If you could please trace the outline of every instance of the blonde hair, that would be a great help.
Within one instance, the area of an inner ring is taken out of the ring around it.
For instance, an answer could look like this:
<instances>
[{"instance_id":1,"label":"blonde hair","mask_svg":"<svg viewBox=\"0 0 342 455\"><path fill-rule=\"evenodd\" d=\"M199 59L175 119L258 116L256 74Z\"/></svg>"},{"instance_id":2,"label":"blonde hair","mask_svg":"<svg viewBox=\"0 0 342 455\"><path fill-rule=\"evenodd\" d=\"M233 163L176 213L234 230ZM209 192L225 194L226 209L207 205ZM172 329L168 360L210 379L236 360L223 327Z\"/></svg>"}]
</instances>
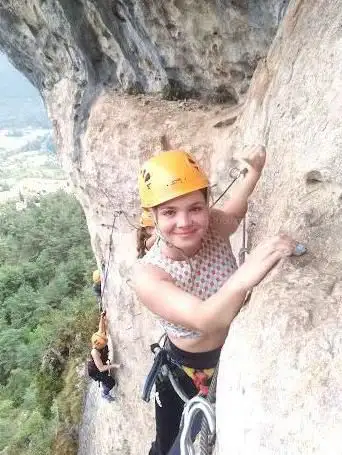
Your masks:
<instances>
[{"instance_id":1,"label":"blonde hair","mask_svg":"<svg viewBox=\"0 0 342 455\"><path fill-rule=\"evenodd\" d=\"M99 332L95 332L92 336L91 339L91 343L93 348L96 349L102 349L107 345L108 341L107 335L104 333Z\"/></svg>"}]
</instances>

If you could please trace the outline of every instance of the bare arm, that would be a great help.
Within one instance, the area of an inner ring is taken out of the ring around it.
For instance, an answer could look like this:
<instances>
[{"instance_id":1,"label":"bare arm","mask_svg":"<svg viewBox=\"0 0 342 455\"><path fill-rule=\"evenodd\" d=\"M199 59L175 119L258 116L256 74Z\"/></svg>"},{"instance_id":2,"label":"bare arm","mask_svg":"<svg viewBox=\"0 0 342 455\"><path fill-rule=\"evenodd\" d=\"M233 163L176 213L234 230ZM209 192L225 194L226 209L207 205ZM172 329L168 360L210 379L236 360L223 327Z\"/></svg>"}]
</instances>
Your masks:
<instances>
[{"instance_id":1,"label":"bare arm","mask_svg":"<svg viewBox=\"0 0 342 455\"><path fill-rule=\"evenodd\" d=\"M225 284L216 294L204 302L200 299L184 291L175 285L170 277L163 271L153 266L144 266L139 265L136 270L135 287L138 296L142 303L154 313L160 316L170 322L184 326L191 329L199 330L205 332L210 328L210 331L228 326L240 308L246 296L246 290L236 288L232 285ZM224 316L218 316L223 312Z\"/></svg>"},{"instance_id":2,"label":"bare arm","mask_svg":"<svg viewBox=\"0 0 342 455\"><path fill-rule=\"evenodd\" d=\"M264 242L255 248L247 260L226 282L217 292L205 301L184 291L175 285L171 278L166 272L155 266L138 264L135 270L134 283L136 292L142 303L154 313L170 322L189 328L209 333L229 326L243 304L248 290L259 283L277 262L283 257L291 255L295 248L295 242L287 236L277 236Z\"/></svg>"},{"instance_id":3,"label":"bare arm","mask_svg":"<svg viewBox=\"0 0 342 455\"><path fill-rule=\"evenodd\" d=\"M231 192L231 198L225 202L222 209L217 209L213 210L215 227L224 237L235 232L241 221L244 217L247 211L249 198L253 192L257 183L260 178L262 170L265 164L266 154L264 147L258 146L253 149L248 158L245 159L246 167L248 171L244 177L241 176L235 183Z\"/></svg>"},{"instance_id":4,"label":"bare arm","mask_svg":"<svg viewBox=\"0 0 342 455\"><path fill-rule=\"evenodd\" d=\"M99 327L98 331L101 333L107 334L107 326L108 326L106 318L106 312L102 312L100 316Z\"/></svg>"}]
</instances>

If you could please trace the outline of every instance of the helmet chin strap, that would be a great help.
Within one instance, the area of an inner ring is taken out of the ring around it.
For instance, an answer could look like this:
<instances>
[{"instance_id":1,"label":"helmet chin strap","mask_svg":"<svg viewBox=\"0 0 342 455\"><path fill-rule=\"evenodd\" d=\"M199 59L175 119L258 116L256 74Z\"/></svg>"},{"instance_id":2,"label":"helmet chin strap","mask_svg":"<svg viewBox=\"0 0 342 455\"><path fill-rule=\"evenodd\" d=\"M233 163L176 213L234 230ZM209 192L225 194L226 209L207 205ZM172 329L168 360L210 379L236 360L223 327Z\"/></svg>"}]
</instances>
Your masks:
<instances>
[{"instance_id":1,"label":"helmet chin strap","mask_svg":"<svg viewBox=\"0 0 342 455\"><path fill-rule=\"evenodd\" d=\"M156 209L152 208L152 214L154 222L156 234L157 234L157 243L158 243L160 239L167 247L177 249L175 250L179 251L184 258L187 262L190 268L190 277L192 281L192 285L193 285L195 277L194 270L191 262L191 258L188 257L183 250L175 245L167 239L165 237L161 232L160 229L158 222Z\"/></svg>"},{"instance_id":2,"label":"helmet chin strap","mask_svg":"<svg viewBox=\"0 0 342 455\"><path fill-rule=\"evenodd\" d=\"M166 239L164 235L161 232L158 224L156 220L155 221L155 229L158 239L162 240L165 244L167 247L172 248L177 248L173 243Z\"/></svg>"}]
</instances>

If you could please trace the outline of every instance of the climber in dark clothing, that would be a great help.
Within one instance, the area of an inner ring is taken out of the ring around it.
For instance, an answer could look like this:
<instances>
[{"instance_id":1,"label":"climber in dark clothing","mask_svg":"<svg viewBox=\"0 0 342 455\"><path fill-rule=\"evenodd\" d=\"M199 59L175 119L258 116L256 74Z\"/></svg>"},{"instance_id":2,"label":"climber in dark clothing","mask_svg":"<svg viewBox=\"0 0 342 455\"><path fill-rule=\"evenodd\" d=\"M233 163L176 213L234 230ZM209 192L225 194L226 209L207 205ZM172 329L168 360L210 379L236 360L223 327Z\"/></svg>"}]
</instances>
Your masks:
<instances>
[{"instance_id":1,"label":"climber in dark clothing","mask_svg":"<svg viewBox=\"0 0 342 455\"><path fill-rule=\"evenodd\" d=\"M108 356L109 352L108 348L107 325L106 316L105 312L102 312L100 317L99 330L92 335L91 342L92 343L91 358L88 362L88 373L91 378L102 383L102 397L109 401L114 401L115 398L110 395L110 392L116 383L114 378L110 374L110 370L120 368L120 364L108 364Z\"/></svg>"}]
</instances>

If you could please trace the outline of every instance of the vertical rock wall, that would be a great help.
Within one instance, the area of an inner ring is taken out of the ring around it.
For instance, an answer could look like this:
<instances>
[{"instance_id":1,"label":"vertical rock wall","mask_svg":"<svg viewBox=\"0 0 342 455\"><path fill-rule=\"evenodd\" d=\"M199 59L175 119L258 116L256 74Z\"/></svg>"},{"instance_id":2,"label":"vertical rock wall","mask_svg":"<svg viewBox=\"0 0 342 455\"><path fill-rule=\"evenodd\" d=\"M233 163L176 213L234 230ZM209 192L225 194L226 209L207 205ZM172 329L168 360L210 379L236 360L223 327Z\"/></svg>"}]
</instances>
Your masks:
<instances>
[{"instance_id":1,"label":"vertical rock wall","mask_svg":"<svg viewBox=\"0 0 342 455\"><path fill-rule=\"evenodd\" d=\"M268 152L267 166L251 211L250 222L252 244L283 229L308 245L309 252L305 257L289 259L278 266L264 283L256 289L250 302L234 321L222 355L218 388L217 416L219 453L236 455L311 454L342 453L339 434L342 422L342 322L341 239L342 163L341 146L342 82L341 63L342 59L341 2L299 1L291 3L284 21L266 59L255 73L244 111L237 123L228 143L234 150L255 142L266 144Z\"/></svg>"}]
</instances>

